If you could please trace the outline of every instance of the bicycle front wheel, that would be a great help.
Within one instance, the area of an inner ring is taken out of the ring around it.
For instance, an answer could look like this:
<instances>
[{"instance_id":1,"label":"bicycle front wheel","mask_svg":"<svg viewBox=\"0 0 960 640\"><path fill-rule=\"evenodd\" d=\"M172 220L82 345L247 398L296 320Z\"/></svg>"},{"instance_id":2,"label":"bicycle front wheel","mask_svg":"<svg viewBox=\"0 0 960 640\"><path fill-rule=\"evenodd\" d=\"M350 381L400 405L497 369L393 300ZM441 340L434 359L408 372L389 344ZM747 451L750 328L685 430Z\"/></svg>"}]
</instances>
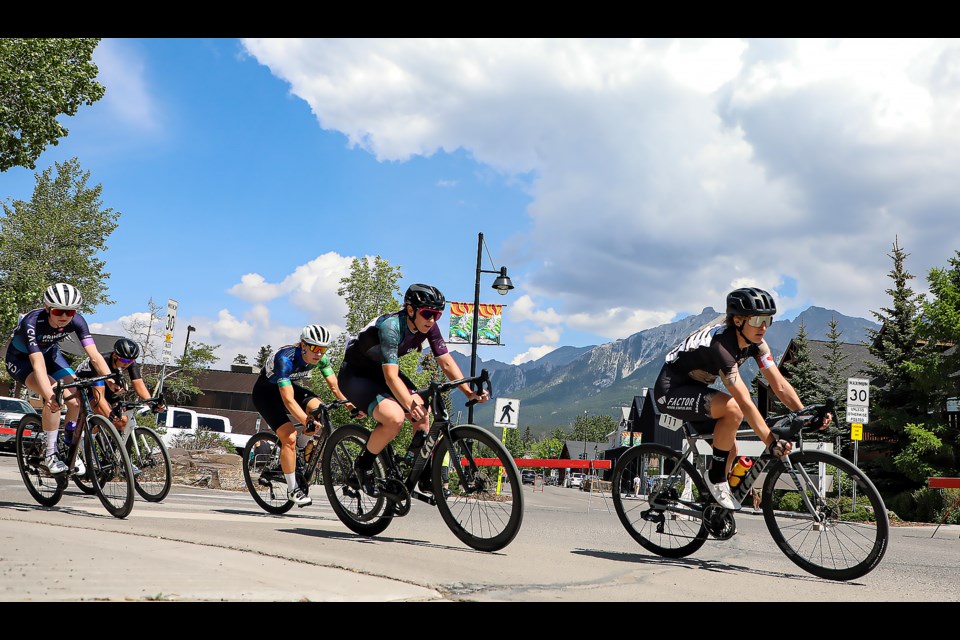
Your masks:
<instances>
[{"instance_id":1,"label":"bicycle front wheel","mask_svg":"<svg viewBox=\"0 0 960 640\"><path fill-rule=\"evenodd\" d=\"M363 491L354 472L354 463L365 449L370 433L366 428L356 424L346 424L336 428L328 438L323 452L322 469L324 487L332 508L339 519L353 532L366 536L373 536L383 532L392 522L392 513L387 515L387 508L391 503L381 495L371 496ZM372 468L381 482L385 476L385 468L379 455Z\"/></svg>"},{"instance_id":2,"label":"bicycle front wheel","mask_svg":"<svg viewBox=\"0 0 960 640\"><path fill-rule=\"evenodd\" d=\"M825 451L805 450L789 455L796 474L797 483L784 462L777 460L770 465L764 485L761 506L768 529L777 545L792 562L815 576L833 580L849 580L859 578L874 569L884 556L889 540L889 520L883 500L875 486L861 470L845 459ZM857 506L852 505L852 487L856 488Z\"/></svg>"},{"instance_id":3,"label":"bicycle front wheel","mask_svg":"<svg viewBox=\"0 0 960 640\"><path fill-rule=\"evenodd\" d=\"M159 436L154 430L144 426L136 426L128 425L127 429L134 428L133 432L127 440L127 449L133 468L135 488L142 498L151 502L161 502L168 494L172 485L172 466L166 447Z\"/></svg>"},{"instance_id":4,"label":"bicycle front wheel","mask_svg":"<svg viewBox=\"0 0 960 640\"><path fill-rule=\"evenodd\" d=\"M507 546L516 536L522 524L524 508L524 499L519 472L511 454L499 440L483 428L471 424L451 428L449 439L443 438L433 452L432 481L438 508L444 521L456 537L472 548L482 551L497 551ZM452 470L449 475L450 497L444 496L441 462L449 451L452 466L456 469L454 459L459 459L462 475Z\"/></svg>"},{"instance_id":5,"label":"bicycle front wheel","mask_svg":"<svg viewBox=\"0 0 960 640\"><path fill-rule=\"evenodd\" d=\"M40 504L47 507L55 506L62 497L67 484L67 474L52 475L39 467L45 456L45 438L40 416L23 416L20 421L15 438L15 447L20 474L31 496Z\"/></svg>"},{"instance_id":6,"label":"bicycle front wheel","mask_svg":"<svg viewBox=\"0 0 960 640\"><path fill-rule=\"evenodd\" d=\"M295 504L289 499L287 482L280 466L280 453L281 447L278 436L271 432L260 432L251 437L248 441L244 451L242 464L245 483L251 495L259 506L269 513L279 515L288 512Z\"/></svg>"},{"instance_id":7,"label":"bicycle front wheel","mask_svg":"<svg viewBox=\"0 0 960 640\"><path fill-rule=\"evenodd\" d=\"M708 532L702 519L671 512L670 506L681 506L680 500L694 501L694 490L698 496L707 496L707 490L700 475L689 461L681 458L679 453L665 446L653 444L640 444L629 449L618 459L612 478L612 492L614 505L620 521L631 537L647 550L664 557L679 558L688 556L700 549L707 540ZM683 472L669 482L671 476L679 464ZM635 493L633 480L640 477L639 490Z\"/></svg>"},{"instance_id":8,"label":"bicycle front wheel","mask_svg":"<svg viewBox=\"0 0 960 640\"><path fill-rule=\"evenodd\" d=\"M87 468L87 477L93 482L98 498L109 513L117 518L125 518L133 510L135 493L133 472L130 460L119 434L110 421L98 414L86 418L85 434L83 443Z\"/></svg>"},{"instance_id":9,"label":"bicycle front wheel","mask_svg":"<svg viewBox=\"0 0 960 640\"><path fill-rule=\"evenodd\" d=\"M96 490L87 473L82 474L75 474L70 477L76 486L84 493L88 495L96 495ZM60 456L63 461L67 462L69 451L69 446L64 441L64 430L61 428L58 438L58 447L60 451ZM82 461L85 465L85 459L84 446L79 446L77 453L77 460ZM74 436L78 438L82 430L76 430Z\"/></svg>"}]
</instances>

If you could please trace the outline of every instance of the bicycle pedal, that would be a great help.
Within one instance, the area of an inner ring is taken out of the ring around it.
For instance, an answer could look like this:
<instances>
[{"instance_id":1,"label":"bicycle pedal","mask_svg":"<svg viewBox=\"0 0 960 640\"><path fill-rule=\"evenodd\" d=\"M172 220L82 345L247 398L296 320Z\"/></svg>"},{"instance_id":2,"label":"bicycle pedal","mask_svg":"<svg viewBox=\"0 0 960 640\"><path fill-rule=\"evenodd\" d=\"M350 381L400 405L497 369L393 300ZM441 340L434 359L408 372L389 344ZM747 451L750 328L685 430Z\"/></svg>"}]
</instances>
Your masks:
<instances>
[{"instance_id":1,"label":"bicycle pedal","mask_svg":"<svg viewBox=\"0 0 960 640\"><path fill-rule=\"evenodd\" d=\"M343 486L342 491L344 496L351 498L357 498L359 495L359 491L348 486Z\"/></svg>"},{"instance_id":2,"label":"bicycle pedal","mask_svg":"<svg viewBox=\"0 0 960 640\"><path fill-rule=\"evenodd\" d=\"M432 493L430 494L421 493L421 492L415 489L412 493L413 497L414 497L435 507L437 503L436 498L435 498Z\"/></svg>"},{"instance_id":3,"label":"bicycle pedal","mask_svg":"<svg viewBox=\"0 0 960 640\"><path fill-rule=\"evenodd\" d=\"M261 486L268 487L272 487L272 482L268 479L267 479L262 476L258 479L258 484Z\"/></svg>"}]
</instances>

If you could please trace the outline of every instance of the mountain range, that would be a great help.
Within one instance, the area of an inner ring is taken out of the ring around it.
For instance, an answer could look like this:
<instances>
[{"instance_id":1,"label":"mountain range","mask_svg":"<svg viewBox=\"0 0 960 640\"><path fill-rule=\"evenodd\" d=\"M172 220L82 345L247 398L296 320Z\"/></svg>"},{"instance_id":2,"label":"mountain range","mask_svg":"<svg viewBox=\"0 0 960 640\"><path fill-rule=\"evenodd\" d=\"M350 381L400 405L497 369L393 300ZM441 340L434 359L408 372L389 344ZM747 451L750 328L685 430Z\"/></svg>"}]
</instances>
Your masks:
<instances>
[{"instance_id":1,"label":"mountain range","mask_svg":"<svg viewBox=\"0 0 960 640\"><path fill-rule=\"evenodd\" d=\"M604 344L584 347L560 347L537 360L514 366L494 359L483 360L478 352L476 372L486 368L490 373L494 396L520 399L518 426L522 433L528 427L535 438L550 433L557 427L569 431L577 416L607 414L619 422L621 415L619 407L630 405L635 397L654 384L667 352L688 335L701 327L722 322L725 315L708 306L699 314L685 317L677 321L641 331L628 337ZM871 329L876 331L881 326L866 319L847 316L825 308L811 306L792 320L778 320L768 328L765 338L778 361L802 324L810 340L828 340L831 319L836 318L840 342L857 344L867 340ZM492 427L495 401L474 406L473 423ZM451 351L465 375L470 375L470 356ZM756 364L750 359L742 368L744 379L750 383L757 371ZM467 413L464 408L461 421L465 422Z\"/></svg>"}]
</instances>

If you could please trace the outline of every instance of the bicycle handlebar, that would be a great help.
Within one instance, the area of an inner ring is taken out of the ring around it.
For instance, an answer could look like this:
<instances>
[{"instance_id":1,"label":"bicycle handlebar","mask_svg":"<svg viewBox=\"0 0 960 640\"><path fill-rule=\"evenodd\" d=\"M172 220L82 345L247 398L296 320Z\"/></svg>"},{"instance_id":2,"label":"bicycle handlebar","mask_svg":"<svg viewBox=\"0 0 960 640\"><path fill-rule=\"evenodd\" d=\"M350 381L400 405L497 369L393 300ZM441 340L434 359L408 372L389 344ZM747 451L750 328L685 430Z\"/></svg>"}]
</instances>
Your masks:
<instances>
[{"instance_id":1,"label":"bicycle handlebar","mask_svg":"<svg viewBox=\"0 0 960 640\"><path fill-rule=\"evenodd\" d=\"M836 417L835 410L835 401L834 397L828 397L824 403L811 405L781 416L774 416L770 418L776 422L770 427L779 439L795 439L801 431L820 431L824 429L824 422L828 414Z\"/></svg>"},{"instance_id":2,"label":"bicycle handlebar","mask_svg":"<svg viewBox=\"0 0 960 640\"><path fill-rule=\"evenodd\" d=\"M136 408L145 405L149 405L152 410L156 411L157 406L166 404L162 391L160 394L154 397L143 399L139 399L135 401L121 401L116 403L111 410L111 417L118 417L123 411Z\"/></svg>"},{"instance_id":3,"label":"bicycle handlebar","mask_svg":"<svg viewBox=\"0 0 960 640\"><path fill-rule=\"evenodd\" d=\"M464 383L470 384L474 392L478 395L482 393L484 385L490 396L492 396L492 389L488 370L482 369L480 374L476 376L463 378L444 382L433 382L427 387L413 391L414 394L420 395L426 404L429 404L431 397L438 393L444 393ZM476 400L470 400L465 405L469 407L476 403Z\"/></svg>"},{"instance_id":4,"label":"bicycle handlebar","mask_svg":"<svg viewBox=\"0 0 960 640\"><path fill-rule=\"evenodd\" d=\"M315 410L307 412L308 416L315 418L319 418L320 414L324 411L328 411L340 406L350 403L349 399L340 400L338 399L326 404L321 403ZM355 407L351 412L351 416L355 417L359 414L360 410Z\"/></svg>"},{"instance_id":5,"label":"bicycle handlebar","mask_svg":"<svg viewBox=\"0 0 960 640\"><path fill-rule=\"evenodd\" d=\"M61 404L62 397L65 390L72 388L89 388L93 386L98 382L104 381L110 378L115 378L118 383L122 384L122 371L117 371L104 376L89 378L76 378L72 383L64 384L62 379L58 381L54 393L58 404Z\"/></svg>"}]
</instances>

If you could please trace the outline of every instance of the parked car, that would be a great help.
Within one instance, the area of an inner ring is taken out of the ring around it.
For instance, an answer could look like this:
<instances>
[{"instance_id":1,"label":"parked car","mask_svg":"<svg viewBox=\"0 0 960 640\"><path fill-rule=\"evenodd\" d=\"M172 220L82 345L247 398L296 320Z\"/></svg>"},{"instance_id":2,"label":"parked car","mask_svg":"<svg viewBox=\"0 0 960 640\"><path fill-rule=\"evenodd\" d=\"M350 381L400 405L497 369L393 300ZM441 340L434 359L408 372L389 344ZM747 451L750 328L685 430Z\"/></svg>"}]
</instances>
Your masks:
<instances>
[{"instance_id":1,"label":"parked car","mask_svg":"<svg viewBox=\"0 0 960 640\"><path fill-rule=\"evenodd\" d=\"M11 451L15 451L15 441L17 428L22 417L29 414L38 415L37 410L26 401L18 398L0 396L0 449Z\"/></svg>"},{"instance_id":2,"label":"parked car","mask_svg":"<svg viewBox=\"0 0 960 640\"><path fill-rule=\"evenodd\" d=\"M529 469L522 469L521 472L521 478L522 484L535 484L535 479L536 475L534 471Z\"/></svg>"},{"instance_id":3,"label":"parked car","mask_svg":"<svg viewBox=\"0 0 960 640\"><path fill-rule=\"evenodd\" d=\"M580 488L585 474L577 472L575 472L567 475L565 483L565 486L569 488Z\"/></svg>"},{"instance_id":4,"label":"parked car","mask_svg":"<svg viewBox=\"0 0 960 640\"><path fill-rule=\"evenodd\" d=\"M211 414L202 414L190 409L182 407L172 407L168 406L166 411L157 414L157 425L165 429L161 438L168 447L172 446L173 440L177 434L187 434L195 436L199 428L217 432L221 434L232 442L238 454L242 454L250 435L232 433L232 426L228 418Z\"/></svg>"}]
</instances>

